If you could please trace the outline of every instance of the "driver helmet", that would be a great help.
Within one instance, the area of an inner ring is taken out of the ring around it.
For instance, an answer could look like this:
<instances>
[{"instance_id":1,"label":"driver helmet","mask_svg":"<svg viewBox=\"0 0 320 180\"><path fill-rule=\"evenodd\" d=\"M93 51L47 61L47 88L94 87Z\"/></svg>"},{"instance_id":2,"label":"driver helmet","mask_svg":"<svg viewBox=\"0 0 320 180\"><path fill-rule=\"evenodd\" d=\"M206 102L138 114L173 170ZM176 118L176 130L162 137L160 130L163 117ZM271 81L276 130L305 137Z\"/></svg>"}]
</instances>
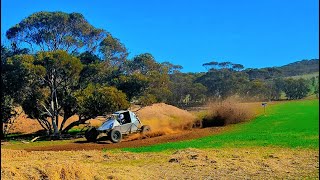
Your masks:
<instances>
[{"instance_id":1,"label":"driver helmet","mask_svg":"<svg viewBox=\"0 0 320 180\"><path fill-rule=\"evenodd\" d=\"M124 119L124 115L122 114L120 114L119 117L120 120Z\"/></svg>"}]
</instances>

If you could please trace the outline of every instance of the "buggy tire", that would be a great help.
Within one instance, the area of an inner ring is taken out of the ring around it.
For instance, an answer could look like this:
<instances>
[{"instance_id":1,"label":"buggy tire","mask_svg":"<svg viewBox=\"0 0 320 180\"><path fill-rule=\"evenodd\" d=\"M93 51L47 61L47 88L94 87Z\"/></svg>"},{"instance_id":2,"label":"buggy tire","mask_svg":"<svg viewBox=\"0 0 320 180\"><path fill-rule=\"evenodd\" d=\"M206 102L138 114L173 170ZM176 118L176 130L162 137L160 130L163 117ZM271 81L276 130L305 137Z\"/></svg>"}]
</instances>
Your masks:
<instances>
[{"instance_id":1,"label":"buggy tire","mask_svg":"<svg viewBox=\"0 0 320 180\"><path fill-rule=\"evenodd\" d=\"M115 129L112 130L108 133L109 139L111 142L116 143L120 142L122 138L122 135L120 131Z\"/></svg>"},{"instance_id":2,"label":"buggy tire","mask_svg":"<svg viewBox=\"0 0 320 180\"><path fill-rule=\"evenodd\" d=\"M146 133L151 131L151 130L150 126L146 125L143 125L141 128L141 133Z\"/></svg>"},{"instance_id":3,"label":"buggy tire","mask_svg":"<svg viewBox=\"0 0 320 180\"><path fill-rule=\"evenodd\" d=\"M96 129L95 127L90 127L85 133L85 138L86 138L88 142L94 142L96 141L99 134L99 133Z\"/></svg>"}]
</instances>

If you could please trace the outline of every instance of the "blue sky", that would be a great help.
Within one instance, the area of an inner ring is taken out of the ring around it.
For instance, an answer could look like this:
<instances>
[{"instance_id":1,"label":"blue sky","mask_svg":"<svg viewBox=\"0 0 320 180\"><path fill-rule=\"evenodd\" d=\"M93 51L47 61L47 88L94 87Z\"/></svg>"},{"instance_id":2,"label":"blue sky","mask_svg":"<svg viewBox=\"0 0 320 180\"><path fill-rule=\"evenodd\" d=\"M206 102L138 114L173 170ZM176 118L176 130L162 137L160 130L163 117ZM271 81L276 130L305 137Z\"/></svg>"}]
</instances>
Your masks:
<instances>
[{"instance_id":1,"label":"blue sky","mask_svg":"<svg viewBox=\"0 0 320 180\"><path fill-rule=\"evenodd\" d=\"M303 59L319 58L319 5L318 0L209 0L190 0L186 1L180 0L125 0L53 0L49 1L31 0L1 0L1 37L12 26L18 23L24 18L37 11L52 11L77 12L82 13L89 22L96 27L107 30L124 43L130 53L130 58L141 53L147 52L152 54L158 62L168 61L174 64L178 64L184 67L183 72L198 72L205 71L201 64L212 61L229 61L242 64L247 68L274 66L279 66Z\"/></svg>"}]
</instances>

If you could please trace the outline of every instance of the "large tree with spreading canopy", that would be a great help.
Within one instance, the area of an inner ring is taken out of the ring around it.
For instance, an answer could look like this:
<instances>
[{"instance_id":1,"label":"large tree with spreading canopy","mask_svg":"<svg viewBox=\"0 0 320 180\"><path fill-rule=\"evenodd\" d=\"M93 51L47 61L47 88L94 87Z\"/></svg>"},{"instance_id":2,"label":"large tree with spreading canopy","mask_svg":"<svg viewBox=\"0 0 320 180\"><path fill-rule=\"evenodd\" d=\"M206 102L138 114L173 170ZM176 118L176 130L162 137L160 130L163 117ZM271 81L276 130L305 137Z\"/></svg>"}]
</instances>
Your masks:
<instances>
[{"instance_id":1,"label":"large tree with spreading canopy","mask_svg":"<svg viewBox=\"0 0 320 180\"><path fill-rule=\"evenodd\" d=\"M20 45L23 46L28 46L33 51L47 51L64 50L68 52L75 52L81 49L91 51L96 51L103 39L107 37L108 34L105 30L96 28L87 21L82 14L78 13L51 12L46 12L42 11L33 14L24 19L19 23L12 27L6 32L6 36L12 43L15 47Z\"/></svg>"}]
</instances>

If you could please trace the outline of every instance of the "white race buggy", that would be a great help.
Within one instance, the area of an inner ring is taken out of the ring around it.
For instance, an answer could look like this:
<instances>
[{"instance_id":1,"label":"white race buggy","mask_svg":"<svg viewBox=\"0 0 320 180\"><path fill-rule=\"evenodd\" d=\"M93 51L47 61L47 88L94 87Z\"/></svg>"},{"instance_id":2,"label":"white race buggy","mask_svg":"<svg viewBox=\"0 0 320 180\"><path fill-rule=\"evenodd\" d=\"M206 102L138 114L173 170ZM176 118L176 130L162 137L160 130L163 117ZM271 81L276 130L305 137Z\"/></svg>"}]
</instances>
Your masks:
<instances>
[{"instance_id":1,"label":"white race buggy","mask_svg":"<svg viewBox=\"0 0 320 180\"><path fill-rule=\"evenodd\" d=\"M108 139L113 143L117 143L121 141L123 135L127 135L133 133L144 133L150 131L150 127L147 125L142 125L141 121L139 119L136 115L136 114L128 110L122 110L116 112L106 119L106 120L99 128L91 127L85 132L85 137L89 142L93 142L97 140L101 135L107 135Z\"/></svg>"}]
</instances>

